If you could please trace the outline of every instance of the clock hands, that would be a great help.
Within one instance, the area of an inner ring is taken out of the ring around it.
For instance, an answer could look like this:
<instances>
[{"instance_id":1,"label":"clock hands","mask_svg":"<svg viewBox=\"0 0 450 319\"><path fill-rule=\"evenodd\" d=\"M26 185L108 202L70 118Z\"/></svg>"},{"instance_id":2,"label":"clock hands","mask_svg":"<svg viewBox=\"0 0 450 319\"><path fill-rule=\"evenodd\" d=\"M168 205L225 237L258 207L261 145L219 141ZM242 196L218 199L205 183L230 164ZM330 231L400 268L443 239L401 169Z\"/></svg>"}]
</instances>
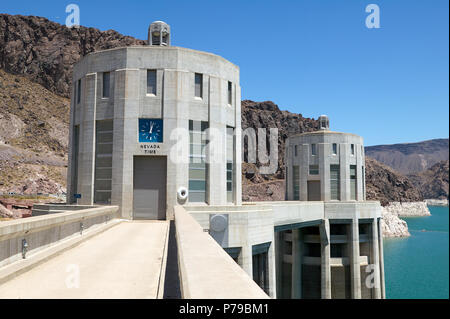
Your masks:
<instances>
[{"instance_id":1,"label":"clock hands","mask_svg":"<svg viewBox=\"0 0 450 319\"><path fill-rule=\"evenodd\" d=\"M151 123L150 128L150 129L149 133L152 134L152 130L153 130L154 123Z\"/></svg>"}]
</instances>

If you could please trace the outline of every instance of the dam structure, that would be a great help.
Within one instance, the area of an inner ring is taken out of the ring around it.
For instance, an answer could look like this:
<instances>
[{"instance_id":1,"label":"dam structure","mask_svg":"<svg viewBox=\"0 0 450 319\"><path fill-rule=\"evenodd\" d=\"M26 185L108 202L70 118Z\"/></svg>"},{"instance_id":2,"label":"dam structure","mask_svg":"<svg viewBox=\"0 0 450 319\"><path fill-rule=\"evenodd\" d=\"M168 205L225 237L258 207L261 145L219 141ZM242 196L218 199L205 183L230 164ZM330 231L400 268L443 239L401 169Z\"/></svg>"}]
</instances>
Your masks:
<instances>
[{"instance_id":1,"label":"dam structure","mask_svg":"<svg viewBox=\"0 0 450 319\"><path fill-rule=\"evenodd\" d=\"M36 217L0 223L0 296L8 298L45 297L124 298L163 298L173 287L179 285L179 298L290 298L294 299L385 298L382 238L380 229L381 207L379 202L365 200L364 156L363 139L357 135L330 131L329 117L321 115L319 131L291 136L286 140L286 200L274 202L242 202L242 150L240 70L237 66L215 54L172 46L173 34L169 25L157 20L149 26L148 45L110 49L87 54L74 67L71 99L67 204L49 206ZM75 255L86 285L78 290L68 290L63 286L67 260L72 260ZM50 284L45 287L20 289L44 280ZM46 262L52 254L58 256Z\"/></svg>"}]
</instances>

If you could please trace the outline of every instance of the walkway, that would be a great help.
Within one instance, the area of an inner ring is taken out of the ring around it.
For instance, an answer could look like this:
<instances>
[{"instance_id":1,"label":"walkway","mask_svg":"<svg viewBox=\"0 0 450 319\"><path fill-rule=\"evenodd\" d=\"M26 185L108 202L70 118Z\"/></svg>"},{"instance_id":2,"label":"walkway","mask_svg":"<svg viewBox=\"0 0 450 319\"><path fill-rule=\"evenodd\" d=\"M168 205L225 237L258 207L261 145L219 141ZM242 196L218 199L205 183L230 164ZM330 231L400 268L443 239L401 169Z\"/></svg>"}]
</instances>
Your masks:
<instances>
[{"instance_id":1,"label":"walkway","mask_svg":"<svg viewBox=\"0 0 450 319\"><path fill-rule=\"evenodd\" d=\"M0 286L0 299L36 298L51 299L81 298L85 299L116 298L157 298L160 280L168 229L168 222L151 221L147 222L123 222L50 260Z\"/></svg>"}]
</instances>

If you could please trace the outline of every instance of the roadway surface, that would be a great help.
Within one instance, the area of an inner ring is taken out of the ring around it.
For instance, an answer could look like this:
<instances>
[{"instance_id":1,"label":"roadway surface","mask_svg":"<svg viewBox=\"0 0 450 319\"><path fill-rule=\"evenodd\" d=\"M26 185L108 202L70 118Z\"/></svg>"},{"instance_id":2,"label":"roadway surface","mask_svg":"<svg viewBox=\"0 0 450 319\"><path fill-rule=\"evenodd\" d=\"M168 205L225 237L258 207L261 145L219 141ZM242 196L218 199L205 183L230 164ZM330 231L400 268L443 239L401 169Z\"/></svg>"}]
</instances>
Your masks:
<instances>
[{"instance_id":1,"label":"roadway surface","mask_svg":"<svg viewBox=\"0 0 450 319\"><path fill-rule=\"evenodd\" d=\"M135 222L123 222L83 242L79 245L59 255L0 286L0 299L26 299L30 298L55 299L66 299L73 298L94 299L105 298L110 299L121 298L157 298L164 256L164 252L169 224L163 221Z\"/></svg>"}]
</instances>

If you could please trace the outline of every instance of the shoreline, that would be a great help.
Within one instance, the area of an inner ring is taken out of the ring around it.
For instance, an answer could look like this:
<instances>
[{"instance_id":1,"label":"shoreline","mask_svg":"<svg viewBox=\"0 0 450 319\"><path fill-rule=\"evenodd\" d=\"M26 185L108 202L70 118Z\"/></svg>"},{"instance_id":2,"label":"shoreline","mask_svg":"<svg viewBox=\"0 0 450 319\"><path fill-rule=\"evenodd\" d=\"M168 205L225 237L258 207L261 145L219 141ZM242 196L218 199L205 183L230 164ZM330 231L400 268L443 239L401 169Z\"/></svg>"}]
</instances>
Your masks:
<instances>
[{"instance_id":1,"label":"shoreline","mask_svg":"<svg viewBox=\"0 0 450 319\"><path fill-rule=\"evenodd\" d=\"M407 222L400 217L418 217L431 216L426 200L422 202L391 202L386 206L382 208L382 233L384 238L393 238L410 237L411 235L409 231Z\"/></svg>"},{"instance_id":2,"label":"shoreline","mask_svg":"<svg viewBox=\"0 0 450 319\"><path fill-rule=\"evenodd\" d=\"M449 206L448 200L446 199L425 199L425 203L426 202L428 206Z\"/></svg>"}]
</instances>

